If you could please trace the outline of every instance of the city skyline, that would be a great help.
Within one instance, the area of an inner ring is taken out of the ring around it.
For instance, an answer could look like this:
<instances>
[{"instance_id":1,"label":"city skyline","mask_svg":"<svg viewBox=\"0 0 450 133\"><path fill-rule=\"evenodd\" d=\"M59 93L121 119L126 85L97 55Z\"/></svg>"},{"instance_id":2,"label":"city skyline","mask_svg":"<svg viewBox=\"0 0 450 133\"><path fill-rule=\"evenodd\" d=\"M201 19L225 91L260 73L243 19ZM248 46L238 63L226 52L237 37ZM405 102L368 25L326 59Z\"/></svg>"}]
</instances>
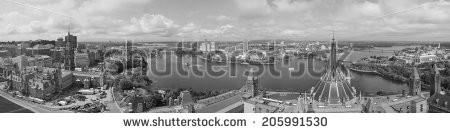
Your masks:
<instances>
[{"instance_id":1,"label":"city skyline","mask_svg":"<svg viewBox=\"0 0 450 133\"><path fill-rule=\"evenodd\" d=\"M4 41L46 39L53 40L67 33L70 22L71 32L78 36L80 41L104 41L129 39L147 41L215 40L229 40L233 41L246 40L275 39L310 40L326 40L331 36L330 31L334 29L341 40L360 41L448 41L450 16L450 2L443 0L401 0L397 1L373 0L324 1L326 0L308 1L286 0L248 0L244 1L234 0L226 1L212 0L208 1L192 0L188 1L178 0L169 1L155 0L81 1L68 0L56 1L52 0L36 1L23 0L19 1L1 0L3 7L0 11L0 41Z\"/></svg>"}]
</instances>

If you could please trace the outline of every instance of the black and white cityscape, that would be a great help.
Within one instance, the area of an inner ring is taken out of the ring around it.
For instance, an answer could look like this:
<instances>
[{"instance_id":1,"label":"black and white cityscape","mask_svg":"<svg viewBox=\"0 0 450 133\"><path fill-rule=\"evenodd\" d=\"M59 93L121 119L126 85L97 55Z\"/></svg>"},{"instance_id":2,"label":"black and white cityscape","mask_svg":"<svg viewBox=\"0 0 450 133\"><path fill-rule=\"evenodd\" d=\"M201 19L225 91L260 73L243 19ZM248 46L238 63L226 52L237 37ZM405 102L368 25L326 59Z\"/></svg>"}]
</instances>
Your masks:
<instances>
[{"instance_id":1,"label":"black and white cityscape","mask_svg":"<svg viewBox=\"0 0 450 133\"><path fill-rule=\"evenodd\" d=\"M7 113L445 113L450 112L450 28L450 1L446 0L113 0L0 0L0 113Z\"/></svg>"}]
</instances>

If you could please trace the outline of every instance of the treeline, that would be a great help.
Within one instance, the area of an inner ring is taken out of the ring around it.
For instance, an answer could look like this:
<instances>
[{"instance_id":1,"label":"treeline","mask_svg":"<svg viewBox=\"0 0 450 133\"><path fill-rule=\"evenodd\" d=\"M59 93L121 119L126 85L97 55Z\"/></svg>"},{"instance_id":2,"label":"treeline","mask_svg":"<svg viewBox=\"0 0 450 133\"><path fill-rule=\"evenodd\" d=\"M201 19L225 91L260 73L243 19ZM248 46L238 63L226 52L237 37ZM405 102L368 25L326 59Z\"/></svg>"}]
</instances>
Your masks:
<instances>
[{"instance_id":1,"label":"treeline","mask_svg":"<svg viewBox=\"0 0 450 133\"><path fill-rule=\"evenodd\" d=\"M409 79L412 73L413 73L413 69L411 69L411 66L405 66L389 65L385 66L367 63L356 63L352 65L352 68L359 70L370 71L375 71L385 77L393 80L405 82L409 82ZM429 87L432 83L434 76L433 78L434 69L431 67L434 66L434 62L426 62L428 63L423 63L418 65L417 68L419 69L419 73L422 83L426 85L422 87L428 90L430 89ZM441 75L441 81L442 79L441 85L443 88L450 89L450 63L446 61L447 62L438 62L437 64L438 68L443 68L445 69L439 71Z\"/></svg>"},{"instance_id":2,"label":"treeline","mask_svg":"<svg viewBox=\"0 0 450 133\"><path fill-rule=\"evenodd\" d=\"M390 65L385 66L367 63L356 63L352 65L352 68L359 70L370 71L375 71L385 77L390 79L398 81L407 82L409 81L409 78L412 73L412 70L410 69L404 69L406 68L402 66Z\"/></svg>"},{"instance_id":3,"label":"treeline","mask_svg":"<svg viewBox=\"0 0 450 133\"><path fill-rule=\"evenodd\" d=\"M194 51L190 50L188 51L180 50L176 50L175 53L176 56L190 55L193 56L201 55L203 53L200 51Z\"/></svg>"},{"instance_id":4,"label":"treeline","mask_svg":"<svg viewBox=\"0 0 450 133\"><path fill-rule=\"evenodd\" d=\"M172 99L176 99L180 94L181 92L185 90L189 91L191 95L193 100L196 101L207 98L216 96L226 92L230 91L232 90L195 90L191 88L179 88L177 89L170 89L166 90L165 89L166 93L165 99L168 100L169 97L172 97Z\"/></svg>"},{"instance_id":5,"label":"treeline","mask_svg":"<svg viewBox=\"0 0 450 133\"><path fill-rule=\"evenodd\" d=\"M115 87L116 86L122 90L132 90L133 88L144 87L150 86L153 82L154 81L150 80L148 76L144 75L130 75L124 76L120 75L122 76L117 77L114 83L115 83Z\"/></svg>"}]
</instances>

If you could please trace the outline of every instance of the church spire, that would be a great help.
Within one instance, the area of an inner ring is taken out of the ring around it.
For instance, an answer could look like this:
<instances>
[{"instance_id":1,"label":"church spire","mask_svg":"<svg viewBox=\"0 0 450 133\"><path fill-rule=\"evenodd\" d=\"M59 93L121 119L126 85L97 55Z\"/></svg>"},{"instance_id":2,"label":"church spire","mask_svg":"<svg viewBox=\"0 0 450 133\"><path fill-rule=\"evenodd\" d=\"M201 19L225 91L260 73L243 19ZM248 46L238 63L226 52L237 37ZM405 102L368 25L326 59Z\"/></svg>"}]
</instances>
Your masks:
<instances>
[{"instance_id":1,"label":"church spire","mask_svg":"<svg viewBox=\"0 0 450 133\"><path fill-rule=\"evenodd\" d=\"M335 72L334 72L336 69L336 45L335 40L334 29L333 32L331 46L331 50L330 55L331 53L330 58L331 56L330 61L330 66L331 66L330 68L333 73L333 76Z\"/></svg>"},{"instance_id":2,"label":"church spire","mask_svg":"<svg viewBox=\"0 0 450 133\"><path fill-rule=\"evenodd\" d=\"M418 72L417 67L414 67L413 71L413 75L414 77L412 78L416 79L420 79L419 73Z\"/></svg>"}]
</instances>

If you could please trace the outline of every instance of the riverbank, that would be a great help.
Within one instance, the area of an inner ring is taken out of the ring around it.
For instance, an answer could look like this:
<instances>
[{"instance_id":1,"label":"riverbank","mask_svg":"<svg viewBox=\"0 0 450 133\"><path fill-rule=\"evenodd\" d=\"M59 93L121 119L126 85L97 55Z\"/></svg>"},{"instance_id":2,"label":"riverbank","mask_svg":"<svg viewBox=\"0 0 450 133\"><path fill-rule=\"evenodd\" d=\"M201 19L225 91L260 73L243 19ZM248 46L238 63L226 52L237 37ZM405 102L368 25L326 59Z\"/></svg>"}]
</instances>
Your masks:
<instances>
[{"instance_id":1,"label":"riverbank","mask_svg":"<svg viewBox=\"0 0 450 133\"><path fill-rule=\"evenodd\" d=\"M35 113L71 113L68 111L62 110L50 108L49 107L45 107L45 105L39 105L36 103L32 103L28 101L15 97L14 97L6 92L0 90L0 97L4 98L4 99L8 100L13 103L29 110Z\"/></svg>"},{"instance_id":2,"label":"riverbank","mask_svg":"<svg viewBox=\"0 0 450 133\"><path fill-rule=\"evenodd\" d=\"M399 71L398 68L395 68L398 70L396 70L392 67L398 67L399 66L393 66L382 68L373 68L370 70L363 70L355 68L355 66L351 66L353 67L349 67L350 70L358 72L367 73L373 73L378 75L384 78L391 80L406 83L410 79L404 76L406 74L400 75L399 74L395 72L398 71ZM383 69L389 69L389 72L385 72L387 71ZM379 70L384 70L384 72L379 72ZM374 66L377 67L381 67L379 66ZM401 70L401 71L405 71L406 70ZM406 72L402 72L400 73L404 73ZM352 64L355 65L357 64ZM377 70L372 70L375 69Z\"/></svg>"},{"instance_id":3,"label":"riverbank","mask_svg":"<svg viewBox=\"0 0 450 133\"><path fill-rule=\"evenodd\" d=\"M32 113L34 112L30 110L14 103L0 96L0 113Z\"/></svg>"},{"instance_id":4,"label":"riverbank","mask_svg":"<svg viewBox=\"0 0 450 133\"><path fill-rule=\"evenodd\" d=\"M382 74L377 72L378 71L373 71L361 70L353 68L348 68L351 70L358 72L369 73L371 73L380 74L378 75L383 76Z\"/></svg>"}]
</instances>

